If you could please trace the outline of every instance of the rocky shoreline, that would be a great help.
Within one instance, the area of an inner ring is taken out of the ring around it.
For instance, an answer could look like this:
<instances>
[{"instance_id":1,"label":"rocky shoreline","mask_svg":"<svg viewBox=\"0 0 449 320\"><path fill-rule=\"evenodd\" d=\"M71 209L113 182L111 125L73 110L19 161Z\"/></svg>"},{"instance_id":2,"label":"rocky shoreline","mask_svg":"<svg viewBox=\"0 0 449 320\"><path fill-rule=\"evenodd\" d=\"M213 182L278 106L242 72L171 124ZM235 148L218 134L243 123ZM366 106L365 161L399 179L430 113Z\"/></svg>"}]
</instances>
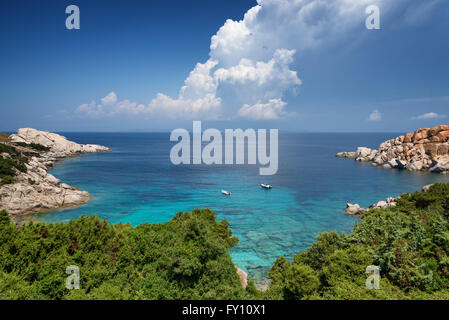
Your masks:
<instances>
[{"instance_id":1,"label":"rocky shoreline","mask_svg":"<svg viewBox=\"0 0 449 320\"><path fill-rule=\"evenodd\" d=\"M431 128L422 128L402 136L383 142L377 150L364 147L360 147L354 152L340 152L336 154L337 157L346 158L352 158L357 161L372 162L372 166L380 166L384 168L388 168L405 169L411 171L426 171L445 174L449 173L449 125L439 125Z\"/></svg>"},{"instance_id":2,"label":"rocky shoreline","mask_svg":"<svg viewBox=\"0 0 449 320\"><path fill-rule=\"evenodd\" d=\"M12 134L3 140L3 144L13 147L19 152L21 157L27 159L25 172L16 170L16 174L14 178L14 183L5 184L0 186L0 210L5 210L9 212L13 220L17 222L23 216L48 210L79 205L91 200L88 192L66 184L47 172L53 166L56 161L86 153L110 152L109 148L102 146L89 144L85 145L73 142L58 134L36 130L31 128L23 128L18 130L17 134ZM2 153L0 158L7 159L12 157L9 153ZM31 146L40 146L43 150L37 150Z\"/></svg>"},{"instance_id":3,"label":"rocky shoreline","mask_svg":"<svg viewBox=\"0 0 449 320\"><path fill-rule=\"evenodd\" d=\"M384 209L389 207L393 207L397 205L397 201L399 197L395 198L390 197L385 200L378 201L378 202L372 205L368 208L361 208L359 204L355 204L347 203L345 212L350 215L362 216L362 215L370 209L377 208Z\"/></svg>"},{"instance_id":4,"label":"rocky shoreline","mask_svg":"<svg viewBox=\"0 0 449 320\"><path fill-rule=\"evenodd\" d=\"M383 209L391 207L395 207L400 196L396 197L398 198L394 198L390 197L385 200L378 201L378 202L372 205L368 208L364 208L360 207L360 205L356 203L356 204L347 203L345 211L347 214L352 215L363 217L363 214L371 209L373 209L378 208ZM427 192L433 184L424 185L421 191L423 192Z\"/></svg>"},{"instance_id":5,"label":"rocky shoreline","mask_svg":"<svg viewBox=\"0 0 449 320\"><path fill-rule=\"evenodd\" d=\"M385 168L389 168L402 169L412 171L424 171L445 174L449 174L449 125L440 125L430 128L422 128L415 131L381 143L378 149L373 149L365 147L358 147L355 152L338 152L335 157L346 158L350 158L360 162L372 162L372 166L379 166ZM372 208L387 208L396 205L397 198L388 198L375 204L367 208L362 208L357 204L347 203L345 213L360 216L365 212ZM430 186L424 186L423 191L427 191Z\"/></svg>"}]
</instances>

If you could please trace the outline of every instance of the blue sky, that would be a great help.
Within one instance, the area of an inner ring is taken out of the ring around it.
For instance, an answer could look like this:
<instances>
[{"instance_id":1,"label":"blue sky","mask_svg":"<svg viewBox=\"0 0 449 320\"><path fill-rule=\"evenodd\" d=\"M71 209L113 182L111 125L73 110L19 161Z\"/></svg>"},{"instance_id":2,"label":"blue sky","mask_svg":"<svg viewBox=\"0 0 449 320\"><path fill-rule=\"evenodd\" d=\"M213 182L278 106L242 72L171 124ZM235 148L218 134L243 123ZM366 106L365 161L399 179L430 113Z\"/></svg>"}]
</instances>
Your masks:
<instances>
[{"instance_id":1,"label":"blue sky","mask_svg":"<svg viewBox=\"0 0 449 320\"><path fill-rule=\"evenodd\" d=\"M1 0L0 5L0 131L13 131L25 126L54 131L167 131L179 127L190 128L193 119L204 120L204 126L221 128L252 127L299 131L407 131L449 122L449 0L418 1L414 0L381 1L351 0L267 0L255 1L239 0L153 1L133 0L45 1ZM75 3L80 9L80 30L66 30L65 25L65 7ZM381 30L369 30L365 28L366 8L371 3L380 7Z\"/></svg>"}]
</instances>

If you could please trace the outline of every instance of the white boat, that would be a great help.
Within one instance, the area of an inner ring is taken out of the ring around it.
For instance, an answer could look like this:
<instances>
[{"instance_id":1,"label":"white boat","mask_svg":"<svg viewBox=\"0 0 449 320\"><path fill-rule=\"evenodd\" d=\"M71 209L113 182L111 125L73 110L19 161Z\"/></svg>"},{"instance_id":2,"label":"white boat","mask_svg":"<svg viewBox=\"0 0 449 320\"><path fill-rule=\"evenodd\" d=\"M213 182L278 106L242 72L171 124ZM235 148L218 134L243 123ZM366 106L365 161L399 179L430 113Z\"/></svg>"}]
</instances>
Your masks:
<instances>
[{"instance_id":1,"label":"white boat","mask_svg":"<svg viewBox=\"0 0 449 320\"><path fill-rule=\"evenodd\" d=\"M261 187L266 189L270 189L273 187L271 185L266 183L262 183L261 186Z\"/></svg>"},{"instance_id":2,"label":"white boat","mask_svg":"<svg viewBox=\"0 0 449 320\"><path fill-rule=\"evenodd\" d=\"M222 192L221 190L222 194L229 195L231 195L231 192L230 191L222 190Z\"/></svg>"}]
</instances>

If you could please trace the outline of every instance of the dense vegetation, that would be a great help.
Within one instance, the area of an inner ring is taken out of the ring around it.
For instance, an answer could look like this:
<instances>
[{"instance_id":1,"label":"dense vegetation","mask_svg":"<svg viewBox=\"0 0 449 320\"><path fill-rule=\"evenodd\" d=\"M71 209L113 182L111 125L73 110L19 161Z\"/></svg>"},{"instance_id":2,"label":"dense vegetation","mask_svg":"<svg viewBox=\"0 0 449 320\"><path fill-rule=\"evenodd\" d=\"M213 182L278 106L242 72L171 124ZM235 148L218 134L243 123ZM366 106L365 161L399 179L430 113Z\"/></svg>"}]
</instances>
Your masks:
<instances>
[{"instance_id":1,"label":"dense vegetation","mask_svg":"<svg viewBox=\"0 0 449 320\"><path fill-rule=\"evenodd\" d=\"M32 223L18 228L12 224L6 212L0 212L0 299L449 299L449 184L436 184L425 193L402 194L397 206L386 209L370 209L350 234L332 232L322 233L308 250L295 256L292 262L282 257L275 262L269 274L272 283L267 292L257 291L251 280L246 290L242 289L228 250L237 243L226 221L217 222L214 213L208 209L178 214L168 223L156 224L145 224L135 227L125 224L112 225L95 217L84 217L65 223L50 224ZM66 268L69 264L79 266L81 274L81 290L65 289ZM380 266L380 289L367 290L365 286L368 265Z\"/></svg>"},{"instance_id":2,"label":"dense vegetation","mask_svg":"<svg viewBox=\"0 0 449 320\"><path fill-rule=\"evenodd\" d=\"M27 157L23 156L17 149L11 146L4 144L0 143L0 154L6 154L5 157L0 156L0 186L6 184L14 183L15 180L14 177L16 174L17 170L23 172L27 171L25 164L28 160Z\"/></svg>"},{"instance_id":3,"label":"dense vegetation","mask_svg":"<svg viewBox=\"0 0 449 320\"><path fill-rule=\"evenodd\" d=\"M360 224L357 224L350 234L339 234L335 232L323 233L308 250L295 256L292 264L283 257L277 259L269 274L273 281L267 294L269 298L302 299L449 299L449 184L436 184L426 192L401 195L397 206L386 209L372 209L365 214ZM368 265L379 265L381 278L379 290L366 290L365 283L368 276L365 272Z\"/></svg>"},{"instance_id":4,"label":"dense vegetation","mask_svg":"<svg viewBox=\"0 0 449 320\"><path fill-rule=\"evenodd\" d=\"M67 223L46 224L42 223L32 223L18 228L12 224L5 210L0 212L0 299L204 299L245 298L247 294L243 288L227 250L238 242L237 238L233 237L226 220L217 223L214 212L204 209L187 213L179 212L170 222L159 224L143 224L134 228L127 224L117 224L113 225L94 216L78 218ZM66 267L70 265L78 266L80 270L80 290L69 290L65 288Z\"/></svg>"},{"instance_id":5,"label":"dense vegetation","mask_svg":"<svg viewBox=\"0 0 449 320\"><path fill-rule=\"evenodd\" d=\"M40 144L34 143L16 142L15 145L19 145L18 146L31 148L38 151L49 151L51 148Z\"/></svg>"}]
</instances>

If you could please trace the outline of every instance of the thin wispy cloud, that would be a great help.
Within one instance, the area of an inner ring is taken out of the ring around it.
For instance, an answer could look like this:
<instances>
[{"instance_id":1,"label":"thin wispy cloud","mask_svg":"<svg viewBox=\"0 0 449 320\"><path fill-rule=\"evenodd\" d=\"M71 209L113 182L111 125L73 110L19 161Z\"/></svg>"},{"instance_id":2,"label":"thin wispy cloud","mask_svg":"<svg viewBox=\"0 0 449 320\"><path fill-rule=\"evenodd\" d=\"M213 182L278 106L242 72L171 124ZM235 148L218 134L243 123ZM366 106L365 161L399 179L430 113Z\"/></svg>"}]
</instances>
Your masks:
<instances>
[{"instance_id":1,"label":"thin wispy cloud","mask_svg":"<svg viewBox=\"0 0 449 320\"><path fill-rule=\"evenodd\" d=\"M446 115L435 113L437 112L428 112L411 118L417 120L435 119L444 118L446 117Z\"/></svg>"},{"instance_id":2,"label":"thin wispy cloud","mask_svg":"<svg viewBox=\"0 0 449 320\"><path fill-rule=\"evenodd\" d=\"M380 111L376 109L372 111L368 118L368 121L376 122L377 121L381 121L382 119L382 115Z\"/></svg>"},{"instance_id":3,"label":"thin wispy cloud","mask_svg":"<svg viewBox=\"0 0 449 320\"><path fill-rule=\"evenodd\" d=\"M404 13L404 19L403 24L407 26L420 24L424 22L432 17L432 13L440 3L446 0L428 0L426 1L418 2L414 3L407 8Z\"/></svg>"}]
</instances>

